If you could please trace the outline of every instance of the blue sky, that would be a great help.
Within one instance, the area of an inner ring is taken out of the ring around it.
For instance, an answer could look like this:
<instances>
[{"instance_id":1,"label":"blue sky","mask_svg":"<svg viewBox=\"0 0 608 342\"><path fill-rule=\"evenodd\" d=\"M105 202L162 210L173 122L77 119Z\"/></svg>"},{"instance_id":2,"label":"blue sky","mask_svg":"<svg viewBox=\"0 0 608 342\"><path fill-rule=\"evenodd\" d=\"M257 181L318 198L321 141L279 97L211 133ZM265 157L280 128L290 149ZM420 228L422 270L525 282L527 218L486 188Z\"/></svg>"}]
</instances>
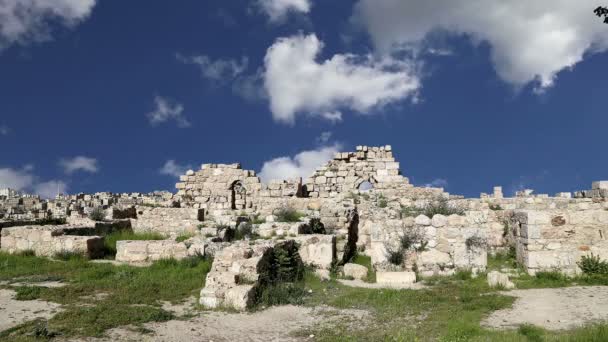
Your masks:
<instances>
[{"instance_id":1,"label":"blue sky","mask_svg":"<svg viewBox=\"0 0 608 342\"><path fill-rule=\"evenodd\" d=\"M436 0L425 2L390 0L329 0L147 1L59 0L51 4L44 1L8 0L0 9L0 43L0 184L52 197L58 190L70 192L175 190L176 174L209 162L241 162L244 168L261 171L264 178L304 176L338 150L354 150L356 145L392 145L404 175L417 185L435 184L452 193L473 196L502 184L507 194L526 186L547 194L588 188L593 180L608 179L606 94L608 87L605 71L608 60L608 26L592 14L596 4L589 1L527 2L470 1L465 3Z\"/></svg>"}]
</instances>

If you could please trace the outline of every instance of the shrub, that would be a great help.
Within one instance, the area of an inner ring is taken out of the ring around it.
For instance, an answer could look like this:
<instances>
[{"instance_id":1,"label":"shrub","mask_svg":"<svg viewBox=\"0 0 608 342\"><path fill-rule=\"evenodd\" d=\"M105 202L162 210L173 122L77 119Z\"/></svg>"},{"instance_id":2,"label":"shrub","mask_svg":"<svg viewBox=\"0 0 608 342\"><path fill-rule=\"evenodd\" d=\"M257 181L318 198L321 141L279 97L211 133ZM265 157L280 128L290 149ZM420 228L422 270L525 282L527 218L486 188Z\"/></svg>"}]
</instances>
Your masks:
<instances>
[{"instance_id":1,"label":"shrub","mask_svg":"<svg viewBox=\"0 0 608 342\"><path fill-rule=\"evenodd\" d=\"M298 233L301 234L327 234L326 228L319 218L312 218L308 224L305 224L301 226Z\"/></svg>"},{"instance_id":2,"label":"shrub","mask_svg":"<svg viewBox=\"0 0 608 342\"><path fill-rule=\"evenodd\" d=\"M397 248L389 247L385 245L387 252L387 258L390 263L398 266L402 265L405 259L405 254L409 251L415 250L420 252L425 250L429 242L425 238L424 233L420 230L411 228L404 230L402 235L399 236L399 244Z\"/></svg>"},{"instance_id":3,"label":"shrub","mask_svg":"<svg viewBox=\"0 0 608 342\"><path fill-rule=\"evenodd\" d=\"M472 237L467 238L465 242L468 251L475 249L483 249L487 247L487 241L486 239L482 237L477 235L470 236Z\"/></svg>"},{"instance_id":4,"label":"shrub","mask_svg":"<svg viewBox=\"0 0 608 342\"><path fill-rule=\"evenodd\" d=\"M583 256L580 262L577 262L577 264L585 274L591 275L596 274L608 274L608 262L601 260L599 256L595 256L592 254L589 256Z\"/></svg>"},{"instance_id":5,"label":"shrub","mask_svg":"<svg viewBox=\"0 0 608 342\"><path fill-rule=\"evenodd\" d=\"M264 218L260 218L260 216L261 215L257 214L251 219L251 223L256 224L261 224L266 222L266 219Z\"/></svg>"},{"instance_id":6,"label":"shrub","mask_svg":"<svg viewBox=\"0 0 608 342\"><path fill-rule=\"evenodd\" d=\"M247 238L249 239L253 237L254 236L252 223L248 222L241 222L238 226L236 231L235 234L235 240L242 240Z\"/></svg>"},{"instance_id":7,"label":"shrub","mask_svg":"<svg viewBox=\"0 0 608 342\"><path fill-rule=\"evenodd\" d=\"M94 221L101 221L105 220L105 212L103 208L101 207L95 207L88 215L89 218Z\"/></svg>"},{"instance_id":8,"label":"shrub","mask_svg":"<svg viewBox=\"0 0 608 342\"><path fill-rule=\"evenodd\" d=\"M435 215L440 214L440 215L449 216L454 214L459 215L464 215L465 211L462 207L454 205L450 205L449 201L444 198L440 198L436 200L429 202L424 208L422 214L426 215L427 217L431 218Z\"/></svg>"},{"instance_id":9,"label":"shrub","mask_svg":"<svg viewBox=\"0 0 608 342\"><path fill-rule=\"evenodd\" d=\"M386 198L385 198L381 193L379 197L378 195L378 200L377 204L379 208L386 208L388 206L388 202Z\"/></svg>"},{"instance_id":10,"label":"shrub","mask_svg":"<svg viewBox=\"0 0 608 342\"><path fill-rule=\"evenodd\" d=\"M277 217L277 221L280 222L299 222L300 220L304 215L300 213L294 209L289 207L285 207L278 209L275 215Z\"/></svg>"}]
</instances>

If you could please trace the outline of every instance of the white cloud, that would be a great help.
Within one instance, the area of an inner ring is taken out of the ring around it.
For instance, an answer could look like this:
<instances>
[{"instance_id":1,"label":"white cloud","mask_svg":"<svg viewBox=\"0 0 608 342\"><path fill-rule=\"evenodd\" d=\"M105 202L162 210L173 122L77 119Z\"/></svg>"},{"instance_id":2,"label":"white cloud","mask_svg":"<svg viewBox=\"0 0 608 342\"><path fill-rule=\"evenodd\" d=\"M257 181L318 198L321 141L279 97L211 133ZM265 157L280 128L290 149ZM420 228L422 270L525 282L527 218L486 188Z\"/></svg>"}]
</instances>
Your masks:
<instances>
[{"instance_id":1,"label":"white cloud","mask_svg":"<svg viewBox=\"0 0 608 342\"><path fill-rule=\"evenodd\" d=\"M0 168L0 188L11 188L17 190L23 190L29 188L33 185L35 179L33 175L26 169L22 170L17 170L9 168Z\"/></svg>"},{"instance_id":2,"label":"white cloud","mask_svg":"<svg viewBox=\"0 0 608 342\"><path fill-rule=\"evenodd\" d=\"M0 135L6 136L7 135L10 133L10 130L8 126L4 125L0 125Z\"/></svg>"},{"instance_id":3,"label":"white cloud","mask_svg":"<svg viewBox=\"0 0 608 342\"><path fill-rule=\"evenodd\" d=\"M248 67L248 57L243 57L240 62L234 59L223 59L213 60L207 56L203 55L199 56L193 56L187 57L177 53L176 58L183 63L196 65L200 70L203 77L211 80L220 82L223 81L231 81L244 72Z\"/></svg>"},{"instance_id":4,"label":"white cloud","mask_svg":"<svg viewBox=\"0 0 608 342\"><path fill-rule=\"evenodd\" d=\"M420 86L419 80L415 73L415 65L410 62L398 62L388 57L377 59L371 56L357 56L349 54L337 54L328 60L316 62L324 44L313 34L307 36L299 35L279 39L268 49L265 59L265 87L269 97L271 110L276 121L293 124L297 114L304 113L315 116L320 116L334 121L342 118L339 108L348 108L361 113L367 113L388 103L415 96Z\"/></svg>"},{"instance_id":5,"label":"white cloud","mask_svg":"<svg viewBox=\"0 0 608 342\"><path fill-rule=\"evenodd\" d=\"M175 160L168 160L159 171L161 175L162 174L165 175L169 175L177 178L181 176L181 175L185 175L187 170L191 169L191 165L180 165L175 162Z\"/></svg>"},{"instance_id":6,"label":"white cloud","mask_svg":"<svg viewBox=\"0 0 608 342\"><path fill-rule=\"evenodd\" d=\"M62 181L53 180L47 182L39 183L34 186L34 193L39 195L43 198L53 198L60 194L66 194L68 188L66 183Z\"/></svg>"},{"instance_id":7,"label":"white cloud","mask_svg":"<svg viewBox=\"0 0 608 342\"><path fill-rule=\"evenodd\" d=\"M31 41L42 41L49 40L51 35L50 23L60 23L65 26L71 27L86 19L90 14L96 3L96 0L2 0L0 3L0 49L8 46L14 43L25 44Z\"/></svg>"},{"instance_id":8,"label":"white cloud","mask_svg":"<svg viewBox=\"0 0 608 342\"><path fill-rule=\"evenodd\" d=\"M297 177L308 177L312 175L317 168L333 158L335 154L341 150L341 144L335 144L330 146L324 146L317 149L300 152L293 157L281 157L265 162L259 175L263 182L267 182L271 180L280 180L289 179Z\"/></svg>"},{"instance_id":9,"label":"white cloud","mask_svg":"<svg viewBox=\"0 0 608 342\"><path fill-rule=\"evenodd\" d=\"M51 198L60 193L65 193L67 190L67 185L65 182L57 180L52 180L44 182L39 182L37 177L31 172L35 169L31 165L26 165L23 169L0 168L0 188L10 188L18 191L37 194L45 198Z\"/></svg>"},{"instance_id":10,"label":"white cloud","mask_svg":"<svg viewBox=\"0 0 608 342\"><path fill-rule=\"evenodd\" d=\"M97 159L83 156L78 156L73 158L65 159L60 160L59 164L63 169L66 174L71 174L77 171L81 171L85 172L96 173L98 170L98 163Z\"/></svg>"},{"instance_id":11,"label":"white cloud","mask_svg":"<svg viewBox=\"0 0 608 342\"><path fill-rule=\"evenodd\" d=\"M517 87L536 81L537 90L542 90L553 85L558 72L572 67L582 60L586 52L596 52L608 50L608 31L606 26L594 18L592 10L597 7L597 2L590 0L537 0L533 1L499 0L429 0L425 1L405 0L360 0L356 7L355 19L366 27L379 50L386 53L408 46L418 46L425 41L429 33L442 30L455 34L467 34L474 43L487 42L491 48L491 58L497 73L503 80Z\"/></svg>"},{"instance_id":12,"label":"white cloud","mask_svg":"<svg viewBox=\"0 0 608 342\"><path fill-rule=\"evenodd\" d=\"M440 178L436 178L438 179L435 179L429 183L423 185L423 187L432 188L444 188L448 186L448 182L447 179Z\"/></svg>"},{"instance_id":13,"label":"white cloud","mask_svg":"<svg viewBox=\"0 0 608 342\"><path fill-rule=\"evenodd\" d=\"M279 22L285 19L289 12L299 13L309 13L312 7L311 0L258 0L258 4L262 11L267 14L271 22Z\"/></svg>"},{"instance_id":14,"label":"white cloud","mask_svg":"<svg viewBox=\"0 0 608 342\"><path fill-rule=\"evenodd\" d=\"M182 104L177 103L173 103L170 99L159 96L155 96L154 102L156 107L154 111L147 113L146 115L151 125L157 125L165 122L171 120L175 120L178 127L182 128L186 128L191 126L190 122L185 118L183 114L184 108Z\"/></svg>"}]
</instances>

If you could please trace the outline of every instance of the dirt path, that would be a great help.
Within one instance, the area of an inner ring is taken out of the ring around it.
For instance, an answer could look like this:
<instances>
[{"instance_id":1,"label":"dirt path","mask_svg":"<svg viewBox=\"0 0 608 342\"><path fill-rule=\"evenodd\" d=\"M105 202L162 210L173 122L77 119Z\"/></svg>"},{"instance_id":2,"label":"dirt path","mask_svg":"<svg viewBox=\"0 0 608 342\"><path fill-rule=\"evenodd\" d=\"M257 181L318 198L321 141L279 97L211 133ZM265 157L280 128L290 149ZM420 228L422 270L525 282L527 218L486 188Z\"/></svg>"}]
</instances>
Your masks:
<instances>
[{"instance_id":1,"label":"dirt path","mask_svg":"<svg viewBox=\"0 0 608 342\"><path fill-rule=\"evenodd\" d=\"M326 324L333 324L338 321L351 323L355 325L362 325L369 315L366 311L358 310L338 310L327 307L321 307L311 308L287 305L287 306L273 307L265 310L253 313L202 312L199 316L185 320L176 320L160 323L151 323L145 324L145 328L151 330L152 334L142 334L125 328L113 329L108 332L108 338L102 339L85 339L89 342L116 341L159 341L166 342L189 341L237 342L244 341L306 341L314 339L309 336L297 337L292 334L304 328Z\"/></svg>"},{"instance_id":2,"label":"dirt path","mask_svg":"<svg viewBox=\"0 0 608 342\"><path fill-rule=\"evenodd\" d=\"M53 303L38 300L24 301L19 301L14 299L15 291L4 289L0 289L0 331L3 331L23 323L39 318L49 319L60 310L60 305Z\"/></svg>"},{"instance_id":3,"label":"dirt path","mask_svg":"<svg viewBox=\"0 0 608 342\"><path fill-rule=\"evenodd\" d=\"M496 311L489 316L482 324L489 327L502 329L507 328L515 328L522 324L533 324L551 330L571 329L589 323L608 319L608 287L598 286L588 287L573 287L550 289L536 289L507 291L502 294L518 297L512 308Z\"/></svg>"}]
</instances>

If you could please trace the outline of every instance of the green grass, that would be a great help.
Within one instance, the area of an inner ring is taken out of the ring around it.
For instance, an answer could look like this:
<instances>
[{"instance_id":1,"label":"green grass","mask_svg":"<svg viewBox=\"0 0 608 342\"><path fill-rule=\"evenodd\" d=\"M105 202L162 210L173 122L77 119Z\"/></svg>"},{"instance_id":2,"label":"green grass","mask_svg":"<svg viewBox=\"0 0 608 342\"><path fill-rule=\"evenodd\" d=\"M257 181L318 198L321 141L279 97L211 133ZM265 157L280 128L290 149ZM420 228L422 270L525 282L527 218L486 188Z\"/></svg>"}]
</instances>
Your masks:
<instances>
[{"instance_id":1,"label":"green grass","mask_svg":"<svg viewBox=\"0 0 608 342\"><path fill-rule=\"evenodd\" d=\"M128 240L163 240L166 238L161 235L157 233L135 233L129 230L120 230L122 231L117 231L105 236L104 241L105 252L106 256L112 257L116 255L116 245L117 241Z\"/></svg>"},{"instance_id":2,"label":"green grass","mask_svg":"<svg viewBox=\"0 0 608 342\"><path fill-rule=\"evenodd\" d=\"M176 237L175 241L178 242L183 242L195 236L194 234L190 233L185 233Z\"/></svg>"},{"instance_id":3,"label":"green grass","mask_svg":"<svg viewBox=\"0 0 608 342\"><path fill-rule=\"evenodd\" d=\"M0 253L0 280L15 281L43 276L68 283L63 287L56 288L34 287L16 287L17 299L22 300L38 299L63 304L64 310L49 320L46 329L54 334L64 337L87 336L102 336L107 329L129 324L139 324L151 321L164 321L172 318L171 314L160 307L160 301L180 302L193 295L197 294L204 285L205 278L210 269L211 261L193 257L182 261L170 260L161 260L148 267L115 266L110 264L89 262L83 259L70 259L65 262L58 262L43 258L17 256ZM0 333L0 341L9 341L22 340L32 334L37 325L27 323L8 332ZM100 293L107 294L100 300L86 299ZM92 304L84 306L82 302Z\"/></svg>"},{"instance_id":4,"label":"green grass","mask_svg":"<svg viewBox=\"0 0 608 342\"><path fill-rule=\"evenodd\" d=\"M488 287L485 276L471 278L468 272L450 277L443 277L434 281L434 286L421 290L397 290L385 289L381 290L347 287L335 281L323 282L317 279L306 278L306 289L313 289L313 294L305 298L306 305L328 305L342 309L358 309L370 311L373 316L366 322L357 323L355 326L339 322L331 326L309 328L299 331L297 335L306 337L313 333L316 341L480 341L523 341L566 341L570 342L587 341L606 341L608 334L608 324L591 325L570 331L549 332L541 328L530 325L524 325L515 330L500 331L487 329L481 326L480 322L493 311L510 307L515 299L501 294L497 291Z\"/></svg>"}]
</instances>

